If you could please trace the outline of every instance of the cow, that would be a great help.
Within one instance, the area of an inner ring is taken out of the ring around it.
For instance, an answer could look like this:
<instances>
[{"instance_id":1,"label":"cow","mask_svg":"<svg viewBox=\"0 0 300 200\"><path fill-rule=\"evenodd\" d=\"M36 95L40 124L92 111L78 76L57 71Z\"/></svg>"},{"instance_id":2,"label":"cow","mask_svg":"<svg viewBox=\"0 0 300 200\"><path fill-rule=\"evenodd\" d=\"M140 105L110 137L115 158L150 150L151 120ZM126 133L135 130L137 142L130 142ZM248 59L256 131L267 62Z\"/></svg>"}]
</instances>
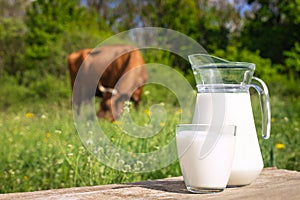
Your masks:
<instances>
[{"instance_id":1,"label":"cow","mask_svg":"<svg viewBox=\"0 0 300 200\"><path fill-rule=\"evenodd\" d=\"M68 66L73 94L73 104L79 109L82 102L90 100L95 96L101 97L100 108L97 114L98 118L107 118L111 121L116 120L122 112L125 101L132 100L137 108L141 97L144 85L148 79L148 74L141 52L133 46L127 45L108 45L92 49L84 49L71 53L68 57ZM90 86L92 85L96 85L95 91L89 92L86 86ZM76 84L76 90L73 89ZM80 76L78 76L78 72L80 72Z\"/></svg>"}]
</instances>

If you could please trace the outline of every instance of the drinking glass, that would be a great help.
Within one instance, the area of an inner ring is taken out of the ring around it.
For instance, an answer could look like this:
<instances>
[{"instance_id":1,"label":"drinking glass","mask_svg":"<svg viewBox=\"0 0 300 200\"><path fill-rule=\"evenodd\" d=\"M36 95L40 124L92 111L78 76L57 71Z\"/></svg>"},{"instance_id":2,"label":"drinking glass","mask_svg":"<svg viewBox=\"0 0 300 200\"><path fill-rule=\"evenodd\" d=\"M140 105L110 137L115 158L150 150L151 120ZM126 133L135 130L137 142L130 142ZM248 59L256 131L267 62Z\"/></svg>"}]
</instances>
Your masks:
<instances>
[{"instance_id":1,"label":"drinking glass","mask_svg":"<svg viewBox=\"0 0 300 200\"><path fill-rule=\"evenodd\" d=\"M193 193L205 193L220 192L225 189L230 176L231 168L234 156L236 129L236 125L219 125L197 124L178 124L176 127L176 137L177 151L181 169L187 190Z\"/></svg>"}]
</instances>

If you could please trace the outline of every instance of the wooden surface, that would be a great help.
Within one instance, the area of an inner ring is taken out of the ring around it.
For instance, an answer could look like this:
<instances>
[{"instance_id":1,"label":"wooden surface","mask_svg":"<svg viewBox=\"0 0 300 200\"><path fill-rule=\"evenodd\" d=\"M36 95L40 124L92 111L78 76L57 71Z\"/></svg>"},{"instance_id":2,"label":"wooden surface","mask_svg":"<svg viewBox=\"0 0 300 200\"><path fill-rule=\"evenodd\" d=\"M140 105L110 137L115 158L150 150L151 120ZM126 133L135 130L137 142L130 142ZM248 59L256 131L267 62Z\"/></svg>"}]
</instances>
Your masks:
<instances>
[{"instance_id":1,"label":"wooden surface","mask_svg":"<svg viewBox=\"0 0 300 200\"><path fill-rule=\"evenodd\" d=\"M0 200L12 200L16 199L29 200L54 200L58 199L63 200L88 200L97 199L101 200L120 199L164 199L168 200L173 199L178 199L182 200L189 199L220 199L224 200L233 199L239 199L243 200L252 199L270 199L274 200L278 199L291 200L297 199L300 200L300 172L271 168L265 168L258 178L251 184L247 186L231 188L226 188L223 192L211 194L193 194L188 192L185 188L182 177L177 177L165 179L132 183L105 185L101 186L83 187L63 189L59 189L33 192L21 193L0 194Z\"/></svg>"}]
</instances>

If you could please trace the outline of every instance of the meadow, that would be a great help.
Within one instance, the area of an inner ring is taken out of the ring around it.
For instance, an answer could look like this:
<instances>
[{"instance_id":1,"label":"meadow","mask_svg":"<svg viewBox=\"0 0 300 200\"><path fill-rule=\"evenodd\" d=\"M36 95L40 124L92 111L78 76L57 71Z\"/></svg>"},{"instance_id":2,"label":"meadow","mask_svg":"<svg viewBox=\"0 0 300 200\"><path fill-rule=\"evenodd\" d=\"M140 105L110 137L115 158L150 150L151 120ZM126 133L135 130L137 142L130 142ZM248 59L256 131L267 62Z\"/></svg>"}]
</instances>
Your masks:
<instances>
[{"instance_id":1,"label":"meadow","mask_svg":"<svg viewBox=\"0 0 300 200\"><path fill-rule=\"evenodd\" d=\"M48 97L41 99L34 96L24 101L25 95L30 96L26 88L19 88L10 83L5 85L1 88L0 137L0 161L1 165L0 182L0 193L43 190L47 189L129 182L177 176L181 175L177 159L169 164L153 171L137 173L141 168L145 167L146 163L141 162L131 165L120 164L122 168L114 169L100 162L83 144L75 128L72 110L70 102L71 97L68 80L58 81L50 86L45 83L41 83L31 87L43 88L50 87ZM295 97L284 97L271 94L272 122L271 139L263 140L260 136L260 112L257 96L253 95L253 106L257 127L258 136L264 161L266 167L274 166L292 170L300 170L300 137L299 133L300 127L300 99ZM150 152L158 149L168 144L175 135L175 125L179 122L182 113L174 95L163 88L149 85L145 87L141 104L138 109L133 109L130 103L127 109L135 122L141 126L149 124L151 113L150 105L158 104L165 108L167 112L166 121L156 123L162 131L149 140L143 139L134 139L120 131L120 121L112 123L105 120L98 121L103 126L109 129L107 136L112 143L124 149L134 152ZM114 153L115 162L120 162L119 155Z\"/></svg>"}]
</instances>

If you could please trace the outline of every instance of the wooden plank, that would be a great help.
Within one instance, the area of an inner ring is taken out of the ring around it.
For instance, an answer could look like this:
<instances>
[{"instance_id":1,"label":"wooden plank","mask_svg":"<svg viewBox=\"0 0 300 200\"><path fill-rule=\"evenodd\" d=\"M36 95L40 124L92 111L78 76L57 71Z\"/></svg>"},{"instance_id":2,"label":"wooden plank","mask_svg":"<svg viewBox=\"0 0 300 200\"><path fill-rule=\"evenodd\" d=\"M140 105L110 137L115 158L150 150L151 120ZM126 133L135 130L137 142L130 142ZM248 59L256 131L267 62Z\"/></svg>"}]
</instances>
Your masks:
<instances>
[{"instance_id":1,"label":"wooden plank","mask_svg":"<svg viewBox=\"0 0 300 200\"><path fill-rule=\"evenodd\" d=\"M106 185L101 186L83 187L60 189L41 191L21 193L0 194L0 200L22 199L27 200L50 200L54 199L69 200L81 200L79 199L89 200L100 199L98 200L119 199L179 199L183 200L188 199L220 199L224 200L235 199L288 199L300 199L300 172L273 168L265 168L258 178L251 184L247 186L231 188L226 188L223 192L211 194L193 194L188 192L185 188L182 177L178 177L156 180L131 183Z\"/></svg>"}]
</instances>

